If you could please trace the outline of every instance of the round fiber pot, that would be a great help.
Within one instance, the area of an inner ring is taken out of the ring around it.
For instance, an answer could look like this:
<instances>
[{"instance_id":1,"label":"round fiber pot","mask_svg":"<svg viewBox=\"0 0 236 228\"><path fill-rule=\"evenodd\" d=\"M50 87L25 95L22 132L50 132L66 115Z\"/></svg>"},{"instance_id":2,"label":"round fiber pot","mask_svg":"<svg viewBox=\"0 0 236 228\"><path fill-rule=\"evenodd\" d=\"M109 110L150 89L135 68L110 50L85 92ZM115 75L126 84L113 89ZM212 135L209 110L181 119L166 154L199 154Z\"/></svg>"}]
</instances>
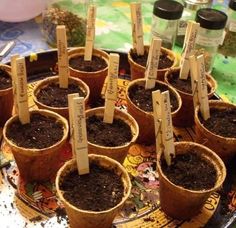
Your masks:
<instances>
[{"instance_id":1,"label":"round fiber pot","mask_svg":"<svg viewBox=\"0 0 236 228\"><path fill-rule=\"evenodd\" d=\"M126 93L127 109L129 114L134 117L137 122L139 126L139 132L138 143L142 143L147 145L154 144L155 142L155 128L154 121L153 112L149 112L145 111L140 108L135 104L134 104L130 98L129 93L130 88L135 85L139 85L144 86L145 84L145 79L137 79L130 82L129 83L126 89ZM156 83L161 84L167 86L168 90L175 96L178 102L178 107L175 111L171 113L172 118L174 118L179 111L181 107L182 103L180 95L176 91L172 86L170 86L163 82L157 80Z\"/></svg>"},{"instance_id":2,"label":"round fiber pot","mask_svg":"<svg viewBox=\"0 0 236 228\"><path fill-rule=\"evenodd\" d=\"M37 97L40 91L41 90L49 85L53 83L59 84L59 77L57 76L53 76L55 77L49 77L43 80L39 81L33 90L33 99L35 103L39 109L44 109L52 111L57 113L61 115L67 119L69 119L69 113L68 106L66 107L53 107L45 104L39 101ZM68 80L69 84L74 84L79 86L79 87L86 95L84 99L85 103L85 105L88 103L89 95L90 94L89 87L81 80L77 78L69 77Z\"/></svg>"},{"instance_id":3,"label":"round fiber pot","mask_svg":"<svg viewBox=\"0 0 236 228\"><path fill-rule=\"evenodd\" d=\"M42 181L46 181L53 177L56 173L58 169L58 157L60 150L66 142L68 135L69 128L67 120L58 114L51 111L40 109L42 110L34 110L30 111L30 114L35 113L39 113L42 115L55 118L57 122L61 122L64 128L64 132L63 136L60 141L49 147L41 149L31 148L26 148L17 146L16 144L7 137L6 132L10 125L20 117L16 115L10 118L6 123L3 129L3 135L4 139L11 149L21 176L25 180L30 182L35 181L41 182Z\"/></svg>"},{"instance_id":4,"label":"round fiber pot","mask_svg":"<svg viewBox=\"0 0 236 228\"><path fill-rule=\"evenodd\" d=\"M127 155L129 148L136 142L139 132L139 128L137 123L133 117L131 115L116 108L114 114L114 119L119 119L123 121L128 125L129 125L133 136L131 140L123 145L119 146L112 147L104 146L92 143L88 140L88 149L89 153L94 154L105 155L116 160L122 164L124 160ZM96 116L103 117L104 115L104 107L100 107L96 108L90 109L86 111L86 118L87 118L94 115Z\"/></svg>"},{"instance_id":5,"label":"round fiber pot","mask_svg":"<svg viewBox=\"0 0 236 228\"><path fill-rule=\"evenodd\" d=\"M76 207L71 204L64 198L62 189L60 191L60 184L65 176L69 173L77 169L76 160L74 159L67 162L61 167L57 174L56 181L56 190L58 195L60 199L64 205L69 219L70 227L73 228L110 228L115 217L127 199L131 191L131 184L128 173L122 165L116 161L108 157L100 155L89 154L89 163L96 162L100 166L115 171L117 175L121 178L124 188L124 194L121 202L114 207L107 210L102 211L98 212L80 209Z\"/></svg>"},{"instance_id":6,"label":"round fiber pot","mask_svg":"<svg viewBox=\"0 0 236 228\"><path fill-rule=\"evenodd\" d=\"M225 137L218 135L217 135L209 130L202 124L200 119L199 117L200 113L199 106L197 106L195 110L195 122L196 142L203 144L211 149L221 157L223 161L227 163L236 153L236 137L233 138ZM225 110L229 108L234 109L236 109L236 105L228 103L221 101L217 101L211 100L210 102L209 100L209 105L210 111L212 108L221 110Z\"/></svg>"},{"instance_id":7,"label":"round fiber pot","mask_svg":"<svg viewBox=\"0 0 236 228\"><path fill-rule=\"evenodd\" d=\"M131 76L131 80L133 80L146 77L145 76L145 67L135 62L132 57L131 53L132 51L133 53L134 49L130 49L130 50L128 53L128 61L130 65ZM178 63L177 57L176 56L174 52L170 50L163 47L161 47L161 53L166 53L169 59L171 59L173 62L172 66L169 67L171 68L177 65ZM157 80L164 81L164 77L165 73L169 68L166 68L162 69L158 69L157 74ZM149 53L149 46L145 45L144 48L145 52Z\"/></svg>"},{"instance_id":8,"label":"round fiber pot","mask_svg":"<svg viewBox=\"0 0 236 228\"><path fill-rule=\"evenodd\" d=\"M179 75L180 69L181 68L177 67L171 69L165 73L165 82L170 85L174 87L181 97L182 101L182 105L180 110L177 114L173 119L173 125L177 127L191 127L194 123L194 115L193 96L191 92L191 94L183 91L178 88L171 83L173 75L171 74L176 73ZM209 91L208 95L209 100L214 94L216 90L217 86L217 84L215 80L210 74L206 74L207 83L209 88L210 88L210 93Z\"/></svg>"},{"instance_id":9,"label":"round fiber pot","mask_svg":"<svg viewBox=\"0 0 236 228\"><path fill-rule=\"evenodd\" d=\"M1 106L0 113L0 127L3 127L6 121L12 116L13 104L13 92L12 85L11 87L4 89L0 89L0 108ZM1 68L4 72L5 70L11 77L11 67L7 65L1 65L0 69Z\"/></svg>"},{"instance_id":10,"label":"round fiber pot","mask_svg":"<svg viewBox=\"0 0 236 228\"><path fill-rule=\"evenodd\" d=\"M105 79L108 73L108 71L109 55L105 52L101 50L97 49L93 49L93 51L92 55L104 59L107 64L107 67L103 69L98 71L92 72L81 71L70 67L70 75L77 78L81 79L83 81L89 86L90 90L90 97L89 99L92 103L96 101L101 95L101 93ZM77 56L84 56L85 51L84 47L81 47L72 49L68 52L68 56L69 60Z\"/></svg>"},{"instance_id":11,"label":"round fiber pot","mask_svg":"<svg viewBox=\"0 0 236 228\"><path fill-rule=\"evenodd\" d=\"M212 163L217 173L216 183L213 187L209 189L199 190L190 190L183 187L175 184L171 182L163 172L160 163L160 158L164 159L161 152L158 156L157 168L159 175L160 187L159 191L160 195L160 201L161 209L169 216L176 219L182 220L189 219L199 213L199 212L210 195L212 193L220 188L226 176L226 170L225 166L223 162L213 151L206 147L202 145L196 143L190 142L179 142L175 144L176 154L183 154L189 151L194 152L203 157L208 162Z\"/></svg>"}]
</instances>

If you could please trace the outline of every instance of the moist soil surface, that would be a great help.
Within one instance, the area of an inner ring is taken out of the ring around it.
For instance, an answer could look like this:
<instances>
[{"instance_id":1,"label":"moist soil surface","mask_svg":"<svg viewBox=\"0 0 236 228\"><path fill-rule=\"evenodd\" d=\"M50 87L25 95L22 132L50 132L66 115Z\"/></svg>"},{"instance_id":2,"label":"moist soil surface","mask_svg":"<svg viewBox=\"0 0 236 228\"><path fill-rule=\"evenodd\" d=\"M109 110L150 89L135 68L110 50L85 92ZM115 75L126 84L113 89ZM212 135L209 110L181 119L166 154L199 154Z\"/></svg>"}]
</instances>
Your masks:
<instances>
[{"instance_id":1,"label":"moist soil surface","mask_svg":"<svg viewBox=\"0 0 236 228\"><path fill-rule=\"evenodd\" d=\"M103 122L103 118L95 115L91 116L86 119L88 141L95 144L103 146L112 147L121 146L131 141L132 137L132 133L129 125L124 122L123 120L119 119L114 119L112 124L106 123Z\"/></svg>"},{"instance_id":2,"label":"moist soil surface","mask_svg":"<svg viewBox=\"0 0 236 228\"><path fill-rule=\"evenodd\" d=\"M1 69L1 66L0 69L0 90L2 90L12 87L12 80L10 76L5 70Z\"/></svg>"},{"instance_id":3,"label":"moist soil surface","mask_svg":"<svg viewBox=\"0 0 236 228\"><path fill-rule=\"evenodd\" d=\"M192 94L191 78L189 74L187 80L179 79L179 72L173 72L169 75L168 79L169 83L175 88L183 92L187 93ZM209 92L210 94L211 89L209 85L207 85L208 94Z\"/></svg>"},{"instance_id":4,"label":"moist soil surface","mask_svg":"<svg viewBox=\"0 0 236 228\"><path fill-rule=\"evenodd\" d=\"M205 160L205 159L201 157L195 152L188 151L187 153L183 154L177 154L175 158L172 161L172 165L168 166L163 158L161 161L161 167L163 172L172 183L190 190L199 190L210 189L214 187L216 182L217 173L213 165Z\"/></svg>"},{"instance_id":5,"label":"moist soil surface","mask_svg":"<svg viewBox=\"0 0 236 228\"><path fill-rule=\"evenodd\" d=\"M141 66L146 67L148 56L148 52L146 51L145 50L144 55L137 55L137 52L132 49L131 48L131 53L130 53L133 60L135 62L140 65L143 65ZM167 53L163 52L161 52L159 60L158 69L163 69L171 67L173 64L173 60L169 59Z\"/></svg>"},{"instance_id":6,"label":"moist soil surface","mask_svg":"<svg viewBox=\"0 0 236 228\"><path fill-rule=\"evenodd\" d=\"M92 56L92 60L90 61L84 61L84 56L77 56L70 59L69 62L70 67L71 67L78 70L88 72L94 72L102 70L106 68L107 66L107 64L105 60L96 56Z\"/></svg>"},{"instance_id":7,"label":"moist soil surface","mask_svg":"<svg viewBox=\"0 0 236 228\"><path fill-rule=\"evenodd\" d=\"M38 101L48 106L55 107L68 107L68 98L67 96L68 94L79 93L80 98L81 97L85 97L86 95L86 93L77 85L72 83L68 85L68 88L60 88L58 83L52 83L47 86L47 87L40 89L39 94L38 92L37 97Z\"/></svg>"},{"instance_id":8,"label":"moist soil surface","mask_svg":"<svg viewBox=\"0 0 236 228\"><path fill-rule=\"evenodd\" d=\"M159 84L157 82L154 88L145 90L145 87L142 85L138 85L134 84L133 86L129 88L129 96L132 102L141 109L147 112L153 112L152 96L152 92L158 90L159 90L162 92L163 92L169 89L168 88L166 85ZM179 106L178 101L174 94L169 90L170 94L170 100L171 108L171 112L174 112L178 107Z\"/></svg>"},{"instance_id":9,"label":"moist soil surface","mask_svg":"<svg viewBox=\"0 0 236 228\"><path fill-rule=\"evenodd\" d=\"M210 111L210 117L209 119L205 121L200 115L199 117L201 122L208 130L217 135L224 137L236 138L236 109L221 109L211 108Z\"/></svg>"},{"instance_id":10,"label":"moist soil surface","mask_svg":"<svg viewBox=\"0 0 236 228\"><path fill-rule=\"evenodd\" d=\"M32 113L30 117L30 123L29 123L22 125L18 119L15 121L7 128L6 135L10 140L14 142L17 146L27 148L35 148L39 149L46 148L53 145L54 144L62 139L63 135L63 127L62 123L58 122L55 118L51 117L47 117L42 115L38 113Z\"/></svg>"},{"instance_id":11,"label":"moist soil surface","mask_svg":"<svg viewBox=\"0 0 236 228\"><path fill-rule=\"evenodd\" d=\"M64 179L60 185L60 190L64 191L64 198L72 204L78 208L85 210L98 211L102 211L107 210L117 205L122 200L124 189L120 176L115 174L114 170L109 170L99 166L94 163L90 164L90 173L83 175L78 175L78 171L76 170L66 175Z\"/></svg>"}]
</instances>

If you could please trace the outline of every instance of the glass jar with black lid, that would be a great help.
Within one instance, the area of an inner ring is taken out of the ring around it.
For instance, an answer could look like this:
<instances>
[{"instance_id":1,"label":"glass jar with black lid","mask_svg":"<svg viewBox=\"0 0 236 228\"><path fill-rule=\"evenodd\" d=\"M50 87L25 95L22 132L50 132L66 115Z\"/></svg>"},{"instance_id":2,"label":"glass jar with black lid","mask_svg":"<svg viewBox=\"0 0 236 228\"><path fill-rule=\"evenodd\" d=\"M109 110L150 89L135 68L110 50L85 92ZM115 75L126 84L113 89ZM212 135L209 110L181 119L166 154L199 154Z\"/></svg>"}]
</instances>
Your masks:
<instances>
[{"instance_id":1,"label":"glass jar with black lid","mask_svg":"<svg viewBox=\"0 0 236 228\"><path fill-rule=\"evenodd\" d=\"M222 43L223 39L224 30L227 20L227 16L224 12L214 9L209 8L205 8L197 11L195 20L200 24L200 28L199 28L196 40L195 46L196 54L203 54L204 56L205 64L205 68L206 72L211 73L212 69L219 45Z\"/></svg>"},{"instance_id":2,"label":"glass jar with black lid","mask_svg":"<svg viewBox=\"0 0 236 228\"><path fill-rule=\"evenodd\" d=\"M178 22L182 15L183 9L183 5L176 1L170 0L157 0L159 1L155 1L153 8L153 14L151 32L152 37L157 37L162 39L162 46L171 50L175 42L176 34L177 34Z\"/></svg>"},{"instance_id":3,"label":"glass jar with black lid","mask_svg":"<svg viewBox=\"0 0 236 228\"><path fill-rule=\"evenodd\" d=\"M231 0L228 5L229 7L227 11L228 19L226 29L226 33L223 45L219 47L218 52L226 56L235 57L236 57L236 0Z\"/></svg>"}]
</instances>

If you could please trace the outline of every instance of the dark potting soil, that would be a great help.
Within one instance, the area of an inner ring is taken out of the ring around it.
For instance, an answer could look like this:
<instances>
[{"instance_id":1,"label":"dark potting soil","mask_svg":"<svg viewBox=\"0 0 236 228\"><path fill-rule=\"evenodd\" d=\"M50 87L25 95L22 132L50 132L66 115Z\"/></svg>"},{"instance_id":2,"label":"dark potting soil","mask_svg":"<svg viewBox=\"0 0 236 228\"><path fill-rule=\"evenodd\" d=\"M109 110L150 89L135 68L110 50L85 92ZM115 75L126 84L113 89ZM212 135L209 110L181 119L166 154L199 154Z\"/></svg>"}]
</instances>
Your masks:
<instances>
[{"instance_id":1,"label":"dark potting soil","mask_svg":"<svg viewBox=\"0 0 236 228\"><path fill-rule=\"evenodd\" d=\"M90 61L84 61L84 56L77 56L70 59L69 62L70 67L71 67L78 70L88 72L94 72L105 69L107 66L107 64L105 60L96 56L92 56L92 60Z\"/></svg>"},{"instance_id":2,"label":"dark potting soil","mask_svg":"<svg viewBox=\"0 0 236 228\"><path fill-rule=\"evenodd\" d=\"M141 109L147 112L153 112L152 96L152 92L158 90L159 90L162 92L163 92L169 89L168 88L166 85L158 84L157 82L154 88L145 90L145 86L143 85L136 85L136 84L129 88L129 96L132 102ZM171 112L175 111L178 107L179 106L178 101L175 95L169 90L170 94L170 100L171 108Z\"/></svg>"},{"instance_id":3,"label":"dark potting soil","mask_svg":"<svg viewBox=\"0 0 236 228\"><path fill-rule=\"evenodd\" d=\"M142 67L146 67L146 65L148 57L148 52L146 51L145 50L144 55L138 55L136 51L132 49L131 48L131 53L130 53L133 60L135 62L138 64L144 66ZM163 52L161 52L159 60L158 69L163 69L171 67L173 64L173 60L169 59L167 53Z\"/></svg>"},{"instance_id":4,"label":"dark potting soil","mask_svg":"<svg viewBox=\"0 0 236 228\"><path fill-rule=\"evenodd\" d=\"M132 137L132 133L129 125L124 122L123 120L119 119L114 119L112 124L106 123L103 122L103 118L95 115L91 116L86 119L87 131L88 141L95 144L103 146L112 147L121 146L131 141Z\"/></svg>"},{"instance_id":5,"label":"dark potting soil","mask_svg":"<svg viewBox=\"0 0 236 228\"><path fill-rule=\"evenodd\" d=\"M200 120L203 125L210 131L217 135L224 137L236 138L236 109L221 109L211 108L210 111L210 118L207 120L206 121L199 115Z\"/></svg>"},{"instance_id":6,"label":"dark potting soil","mask_svg":"<svg viewBox=\"0 0 236 228\"><path fill-rule=\"evenodd\" d=\"M67 96L68 94L79 93L80 98L81 97L85 97L86 95L85 91L82 90L77 84L73 84L73 83L68 84L68 88L60 88L58 83L51 83L46 87L41 89L37 95L37 99L42 103L48 106L55 107L68 107L68 98Z\"/></svg>"},{"instance_id":7,"label":"dark potting soil","mask_svg":"<svg viewBox=\"0 0 236 228\"><path fill-rule=\"evenodd\" d=\"M1 69L1 66L0 68L0 90L3 90L11 87L12 85L12 80L10 76L5 70Z\"/></svg>"},{"instance_id":8,"label":"dark potting soil","mask_svg":"<svg viewBox=\"0 0 236 228\"><path fill-rule=\"evenodd\" d=\"M102 211L107 210L117 205L121 201L124 194L124 187L121 180L121 177L116 174L113 170L109 170L99 166L94 163L90 164L90 173L83 175L78 175L78 171L76 170L66 175L59 187L64 193L64 198L68 201L73 205L81 209L85 210L98 211Z\"/></svg>"},{"instance_id":9,"label":"dark potting soil","mask_svg":"<svg viewBox=\"0 0 236 228\"><path fill-rule=\"evenodd\" d=\"M168 166L163 158L161 161L161 167L163 172L171 182L175 184L183 187L190 190L202 190L209 189L213 188L216 182L217 173L213 165L205 160L205 159L201 157L195 152L188 151L187 153L183 154L177 154L175 158L172 161L172 165Z\"/></svg>"},{"instance_id":10,"label":"dark potting soil","mask_svg":"<svg viewBox=\"0 0 236 228\"><path fill-rule=\"evenodd\" d=\"M7 137L14 142L17 146L27 148L35 148L39 149L46 148L53 145L54 144L62 139L63 135L63 127L62 123L58 122L55 118L51 117L47 117L42 115L38 113L32 113L30 117L30 123L29 123L22 125L18 119L11 124L7 129L6 134Z\"/></svg>"},{"instance_id":11,"label":"dark potting soil","mask_svg":"<svg viewBox=\"0 0 236 228\"><path fill-rule=\"evenodd\" d=\"M190 75L188 76L187 80L179 79L179 72L172 72L168 79L169 83L175 88L183 92L187 93L192 94L191 78ZM211 92L211 89L209 85L207 85L208 94L209 93Z\"/></svg>"}]
</instances>

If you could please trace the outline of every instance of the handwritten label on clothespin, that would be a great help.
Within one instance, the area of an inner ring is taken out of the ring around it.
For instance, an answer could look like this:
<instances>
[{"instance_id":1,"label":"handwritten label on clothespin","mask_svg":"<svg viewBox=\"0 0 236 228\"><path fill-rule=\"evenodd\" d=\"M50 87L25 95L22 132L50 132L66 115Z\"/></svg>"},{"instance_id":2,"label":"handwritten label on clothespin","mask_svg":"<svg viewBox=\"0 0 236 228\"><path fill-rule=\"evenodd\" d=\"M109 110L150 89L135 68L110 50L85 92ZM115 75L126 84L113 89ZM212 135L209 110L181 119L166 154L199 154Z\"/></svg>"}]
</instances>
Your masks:
<instances>
[{"instance_id":1,"label":"handwritten label on clothespin","mask_svg":"<svg viewBox=\"0 0 236 228\"><path fill-rule=\"evenodd\" d=\"M191 55L193 56L189 56L190 72L191 80L191 84L193 100L194 109L195 111L195 109L199 103L198 98L198 68L196 59L195 55Z\"/></svg>"},{"instance_id":2,"label":"handwritten label on clothespin","mask_svg":"<svg viewBox=\"0 0 236 228\"><path fill-rule=\"evenodd\" d=\"M198 56L197 56L198 74L198 95L200 106L200 110L204 120L207 120L209 118L210 118L209 104L207 87L207 83L205 69L204 56L202 55Z\"/></svg>"},{"instance_id":3,"label":"handwritten label on clothespin","mask_svg":"<svg viewBox=\"0 0 236 228\"><path fill-rule=\"evenodd\" d=\"M58 62L59 80L59 84L60 88L68 88L69 67L68 53L67 50L67 42L66 27L63 25L58 25L56 29L57 44L58 52Z\"/></svg>"},{"instance_id":4,"label":"handwritten label on clothespin","mask_svg":"<svg viewBox=\"0 0 236 228\"><path fill-rule=\"evenodd\" d=\"M131 10L131 16L132 30L133 48L136 49L138 55L144 55L144 49L143 32L142 15L141 3L132 3L130 4Z\"/></svg>"},{"instance_id":5,"label":"handwritten label on clothespin","mask_svg":"<svg viewBox=\"0 0 236 228\"><path fill-rule=\"evenodd\" d=\"M118 81L119 63L119 55L117 54L111 53L109 57L108 77L107 90L106 88L105 99L105 108L103 121L107 123L113 123L114 113L115 107L115 103L117 99L117 89Z\"/></svg>"},{"instance_id":6,"label":"handwritten label on clothespin","mask_svg":"<svg viewBox=\"0 0 236 228\"><path fill-rule=\"evenodd\" d=\"M11 68L12 82L13 90L14 106L14 110L15 114L19 114L18 110L17 101L16 89L17 77L17 72L16 59L20 57L17 53L16 55L11 56Z\"/></svg>"},{"instance_id":7,"label":"handwritten label on clothespin","mask_svg":"<svg viewBox=\"0 0 236 228\"><path fill-rule=\"evenodd\" d=\"M172 157L175 157L175 149L174 144L173 129L171 113L170 102L169 90L161 93L161 99L162 125L162 129L163 135L162 133L163 138L164 150L164 154L167 164L170 165Z\"/></svg>"},{"instance_id":8,"label":"handwritten label on clothespin","mask_svg":"<svg viewBox=\"0 0 236 228\"><path fill-rule=\"evenodd\" d=\"M22 58L18 58L14 61L16 61L16 92L17 98L16 98L18 110L19 119L22 125L23 124L30 123L30 117L28 105L28 101L27 84L27 79L26 70L25 59L23 56Z\"/></svg>"},{"instance_id":9,"label":"handwritten label on clothespin","mask_svg":"<svg viewBox=\"0 0 236 228\"><path fill-rule=\"evenodd\" d=\"M189 72L190 68L189 61L189 56L193 54L195 46L195 42L196 40L197 34L199 27L199 23L197 23L193 21L188 21L187 29L186 31L186 35L183 52L181 57L180 68L180 79L185 79L185 81L188 77Z\"/></svg>"},{"instance_id":10,"label":"handwritten label on clothespin","mask_svg":"<svg viewBox=\"0 0 236 228\"><path fill-rule=\"evenodd\" d=\"M72 94L68 94L68 103L69 117L70 133L70 142L71 144L73 157L75 158L75 152L74 137L73 119L73 98L78 97L79 97L79 93L76 93Z\"/></svg>"},{"instance_id":11,"label":"handwritten label on clothespin","mask_svg":"<svg viewBox=\"0 0 236 228\"><path fill-rule=\"evenodd\" d=\"M151 89L155 87L156 80L159 61L161 50L161 46L162 40L158 38L153 38L151 42L151 47L150 45L148 57L147 64L145 72L146 83L145 84L145 89Z\"/></svg>"},{"instance_id":12,"label":"handwritten label on clothespin","mask_svg":"<svg viewBox=\"0 0 236 228\"><path fill-rule=\"evenodd\" d=\"M162 115L161 111L162 111L160 106L161 104L161 95L160 90L155 90L157 91L153 91L152 94L153 111L154 121L155 130L156 148L156 152L157 154L161 150L163 146L161 145L163 144L162 139L163 135L162 137Z\"/></svg>"},{"instance_id":13,"label":"handwritten label on clothespin","mask_svg":"<svg viewBox=\"0 0 236 228\"><path fill-rule=\"evenodd\" d=\"M81 175L89 173L89 168L88 149L87 134L86 127L85 106L83 97L74 97L72 103L72 109L69 110L69 112L72 112L73 128L74 132L73 133L73 137L77 167L79 175Z\"/></svg>"},{"instance_id":14,"label":"handwritten label on clothespin","mask_svg":"<svg viewBox=\"0 0 236 228\"><path fill-rule=\"evenodd\" d=\"M87 18L86 38L85 47L84 61L91 61L92 57L92 53L94 44L95 30L96 11L96 6L94 5L90 5L88 9Z\"/></svg>"}]
</instances>

